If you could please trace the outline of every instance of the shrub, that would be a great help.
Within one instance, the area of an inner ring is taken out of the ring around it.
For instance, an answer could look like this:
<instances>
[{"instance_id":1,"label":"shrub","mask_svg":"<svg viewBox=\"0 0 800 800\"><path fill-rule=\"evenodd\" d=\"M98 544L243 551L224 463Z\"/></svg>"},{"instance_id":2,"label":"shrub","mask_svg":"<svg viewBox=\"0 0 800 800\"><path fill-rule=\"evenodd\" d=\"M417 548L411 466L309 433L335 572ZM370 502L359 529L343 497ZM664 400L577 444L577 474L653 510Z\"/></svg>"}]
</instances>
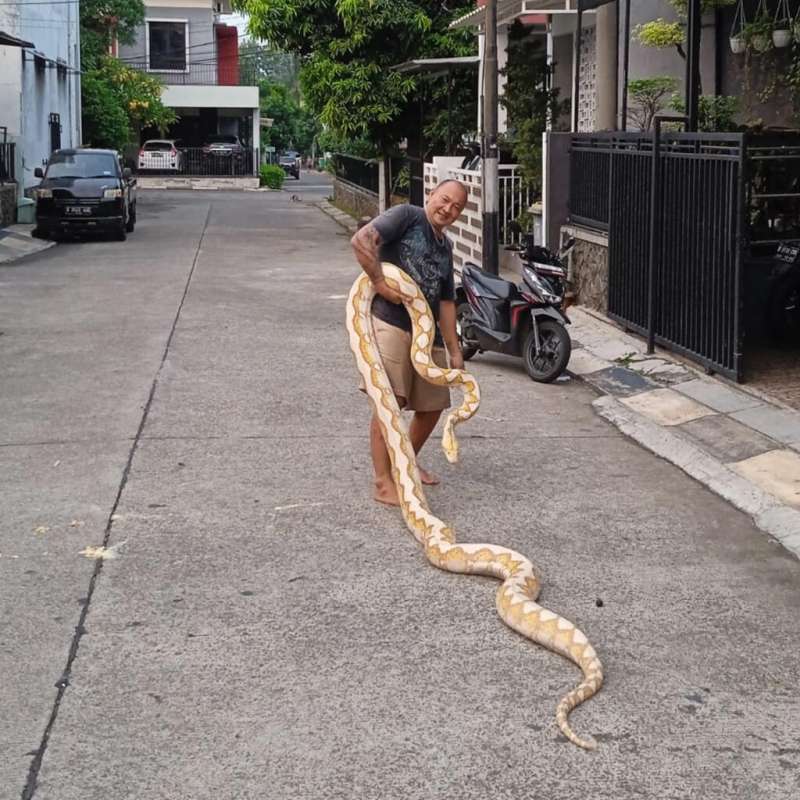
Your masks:
<instances>
[{"instance_id":1,"label":"shrub","mask_svg":"<svg viewBox=\"0 0 800 800\"><path fill-rule=\"evenodd\" d=\"M281 189L285 177L285 173L282 167L271 164L262 164L260 167L260 185L275 189Z\"/></svg>"}]
</instances>

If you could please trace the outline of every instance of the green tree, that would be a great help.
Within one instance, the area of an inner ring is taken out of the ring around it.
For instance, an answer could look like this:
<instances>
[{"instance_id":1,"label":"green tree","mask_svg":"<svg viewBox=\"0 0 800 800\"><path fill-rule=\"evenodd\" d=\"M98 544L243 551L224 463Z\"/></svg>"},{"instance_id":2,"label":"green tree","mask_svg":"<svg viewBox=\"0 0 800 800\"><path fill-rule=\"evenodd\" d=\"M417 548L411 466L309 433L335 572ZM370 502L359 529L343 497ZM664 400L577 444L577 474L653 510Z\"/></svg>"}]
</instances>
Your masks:
<instances>
[{"instance_id":1,"label":"green tree","mask_svg":"<svg viewBox=\"0 0 800 800\"><path fill-rule=\"evenodd\" d=\"M123 44L132 44L135 40L137 28L143 23L145 16L145 8L143 0L81 0L80 5L81 49L81 61L83 69L97 68L104 55L108 54L108 47L114 36Z\"/></svg>"},{"instance_id":2,"label":"green tree","mask_svg":"<svg viewBox=\"0 0 800 800\"><path fill-rule=\"evenodd\" d=\"M517 21L509 28L506 66L501 72L506 78L506 87L500 102L507 112L507 141L511 145L514 159L520 166L523 180L538 191L541 184L542 156L542 135L549 125L556 128L566 105L558 99L558 90L548 89L548 78L551 68L548 64L546 50L540 37L531 35L530 31Z\"/></svg>"},{"instance_id":3,"label":"green tree","mask_svg":"<svg viewBox=\"0 0 800 800\"><path fill-rule=\"evenodd\" d=\"M234 0L234 8L248 15L250 35L270 42L284 51L297 53L302 59L300 79L304 99L321 124L341 139L367 138L382 152L388 152L404 137L413 137L419 131L419 113L415 100L420 78L392 71L390 67L415 58L452 56L471 54L475 51L474 37L468 32L449 31L447 26L455 17L474 7L470 0L446 3L441 0ZM440 109L429 109L423 124L429 124Z\"/></svg>"},{"instance_id":4,"label":"green tree","mask_svg":"<svg viewBox=\"0 0 800 800\"><path fill-rule=\"evenodd\" d=\"M631 80L628 85L628 93L632 103L628 110L628 119L636 125L641 131L649 131L652 127L654 116L668 106L674 93L678 87L678 79L668 76L655 76L655 77Z\"/></svg>"},{"instance_id":5,"label":"green tree","mask_svg":"<svg viewBox=\"0 0 800 800\"><path fill-rule=\"evenodd\" d=\"M241 73L257 84L264 80L274 83L282 84L290 89L295 97L299 96L299 58L294 54L277 51L270 46L251 39L244 39L239 45L239 64Z\"/></svg>"},{"instance_id":6,"label":"green tree","mask_svg":"<svg viewBox=\"0 0 800 800\"><path fill-rule=\"evenodd\" d=\"M165 107L161 101L163 86L156 78L126 65L107 54L108 44L114 34L121 43L134 43L137 29L143 23L145 11L142 0L82 0L80 7L81 40L83 143L118 149L133 141L138 141L142 127L153 126L163 131L177 119L173 110Z\"/></svg>"},{"instance_id":7,"label":"green tree","mask_svg":"<svg viewBox=\"0 0 800 800\"><path fill-rule=\"evenodd\" d=\"M275 146L278 150L294 149L303 153L309 152L317 130L316 118L294 98L289 88L283 84L262 80L259 85L260 105L262 118L272 118L272 126L262 130L262 144Z\"/></svg>"}]
</instances>

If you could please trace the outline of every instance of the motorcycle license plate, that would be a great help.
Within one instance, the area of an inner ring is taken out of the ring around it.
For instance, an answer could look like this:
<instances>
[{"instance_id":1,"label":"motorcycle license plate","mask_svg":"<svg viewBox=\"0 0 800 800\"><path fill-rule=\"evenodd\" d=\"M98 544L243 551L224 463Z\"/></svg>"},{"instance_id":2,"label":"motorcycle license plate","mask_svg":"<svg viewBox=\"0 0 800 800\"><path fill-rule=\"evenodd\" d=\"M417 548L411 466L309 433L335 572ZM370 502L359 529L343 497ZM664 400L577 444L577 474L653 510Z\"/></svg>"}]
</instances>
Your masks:
<instances>
[{"instance_id":1,"label":"motorcycle license plate","mask_svg":"<svg viewBox=\"0 0 800 800\"><path fill-rule=\"evenodd\" d=\"M67 206L65 210L67 215L90 215L92 211L91 207L79 206Z\"/></svg>"}]
</instances>

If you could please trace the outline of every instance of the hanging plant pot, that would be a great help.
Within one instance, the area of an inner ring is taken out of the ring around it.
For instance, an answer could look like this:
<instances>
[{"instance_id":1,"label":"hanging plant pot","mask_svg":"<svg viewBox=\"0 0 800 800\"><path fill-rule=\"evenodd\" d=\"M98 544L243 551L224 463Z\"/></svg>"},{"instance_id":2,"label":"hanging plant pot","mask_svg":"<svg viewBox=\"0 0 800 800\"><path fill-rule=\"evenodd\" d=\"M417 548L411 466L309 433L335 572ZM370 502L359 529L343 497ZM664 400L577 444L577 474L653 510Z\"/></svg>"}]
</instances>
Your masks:
<instances>
[{"instance_id":1,"label":"hanging plant pot","mask_svg":"<svg viewBox=\"0 0 800 800\"><path fill-rule=\"evenodd\" d=\"M761 53L766 52L770 47L772 43L770 36L766 34L757 34L752 37L752 46L755 51Z\"/></svg>"},{"instance_id":2,"label":"hanging plant pot","mask_svg":"<svg viewBox=\"0 0 800 800\"><path fill-rule=\"evenodd\" d=\"M740 36L733 36L729 39L731 51L735 54L739 54L743 53L746 49L746 43L745 39Z\"/></svg>"},{"instance_id":3,"label":"hanging plant pot","mask_svg":"<svg viewBox=\"0 0 800 800\"><path fill-rule=\"evenodd\" d=\"M792 40L792 31L787 27L773 30L772 35L773 44L777 48L783 48L788 46Z\"/></svg>"}]
</instances>

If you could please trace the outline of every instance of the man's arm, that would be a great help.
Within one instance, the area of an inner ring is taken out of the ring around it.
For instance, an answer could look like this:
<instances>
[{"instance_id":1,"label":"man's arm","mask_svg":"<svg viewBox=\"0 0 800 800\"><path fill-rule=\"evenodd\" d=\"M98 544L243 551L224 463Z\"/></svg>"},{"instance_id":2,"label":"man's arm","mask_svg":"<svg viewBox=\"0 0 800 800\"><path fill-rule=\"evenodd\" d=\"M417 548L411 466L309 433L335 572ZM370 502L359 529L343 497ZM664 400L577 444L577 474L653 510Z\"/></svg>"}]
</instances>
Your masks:
<instances>
[{"instance_id":1,"label":"man's arm","mask_svg":"<svg viewBox=\"0 0 800 800\"><path fill-rule=\"evenodd\" d=\"M455 369L464 369L464 362L456 326L456 303L452 300L441 300L439 308L439 325L441 333L446 345L449 356L450 366Z\"/></svg>"},{"instance_id":2,"label":"man's arm","mask_svg":"<svg viewBox=\"0 0 800 800\"><path fill-rule=\"evenodd\" d=\"M397 304L402 302L400 294L388 286L382 272L379 256L379 250L381 242L381 237L371 221L358 230L350 240L357 260L374 285L375 291L388 301Z\"/></svg>"}]
</instances>

